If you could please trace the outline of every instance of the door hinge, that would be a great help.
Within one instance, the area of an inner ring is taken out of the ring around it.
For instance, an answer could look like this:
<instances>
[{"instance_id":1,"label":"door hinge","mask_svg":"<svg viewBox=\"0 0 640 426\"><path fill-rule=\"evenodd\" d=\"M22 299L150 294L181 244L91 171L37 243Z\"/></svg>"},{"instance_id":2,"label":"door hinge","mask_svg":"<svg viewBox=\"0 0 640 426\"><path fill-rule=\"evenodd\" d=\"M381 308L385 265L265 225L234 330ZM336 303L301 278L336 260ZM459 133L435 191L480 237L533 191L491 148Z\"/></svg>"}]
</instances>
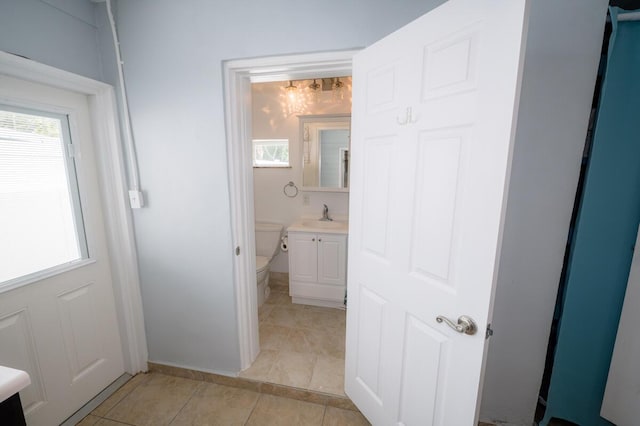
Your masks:
<instances>
[{"instance_id":1,"label":"door hinge","mask_svg":"<svg viewBox=\"0 0 640 426\"><path fill-rule=\"evenodd\" d=\"M75 158L76 156L76 150L75 145L71 144L67 144L67 148L68 156L71 158Z\"/></svg>"},{"instance_id":2,"label":"door hinge","mask_svg":"<svg viewBox=\"0 0 640 426\"><path fill-rule=\"evenodd\" d=\"M491 329L491 324L487 324L485 336L485 339L487 339L492 336L494 332L492 328Z\"/></svg>"}]
</instances>

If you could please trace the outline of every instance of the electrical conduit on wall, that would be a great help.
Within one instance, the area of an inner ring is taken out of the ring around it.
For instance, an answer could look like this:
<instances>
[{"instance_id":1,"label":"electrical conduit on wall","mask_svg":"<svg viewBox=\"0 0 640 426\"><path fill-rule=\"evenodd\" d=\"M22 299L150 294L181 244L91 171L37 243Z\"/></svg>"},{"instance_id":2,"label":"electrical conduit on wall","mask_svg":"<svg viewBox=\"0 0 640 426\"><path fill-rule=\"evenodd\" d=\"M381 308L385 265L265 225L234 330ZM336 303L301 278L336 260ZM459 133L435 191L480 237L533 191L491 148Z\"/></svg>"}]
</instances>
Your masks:
<instances>
[{"instance_id":1,"label":"electrical conduit on wall","mask_svg":"<svg viewBox=\"0 0 640 426\"><path fill-rule=\"evenodd\" d=\"M138 164L129 112L127 94L124 81L123 62L121 58L120 45L111 5L111 0L106 0L106 8L113 40L118 72L118 80L122 104L122 117L124 128L124 142L127 153L130 189L128 193L130 201L131 208L140 208L144 206L144 200L143 195L140 189Z\"/></svg>"}]
</instances>

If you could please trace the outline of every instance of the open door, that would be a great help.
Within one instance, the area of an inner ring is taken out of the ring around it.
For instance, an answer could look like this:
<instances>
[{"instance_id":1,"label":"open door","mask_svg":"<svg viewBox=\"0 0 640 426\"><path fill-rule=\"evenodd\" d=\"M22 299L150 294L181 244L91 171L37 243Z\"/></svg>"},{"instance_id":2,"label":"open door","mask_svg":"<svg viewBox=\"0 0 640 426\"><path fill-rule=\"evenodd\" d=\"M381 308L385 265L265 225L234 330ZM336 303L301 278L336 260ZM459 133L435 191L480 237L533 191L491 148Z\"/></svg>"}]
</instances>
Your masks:
<instances>
[{"instance_id":1,"label":"open door","mask_svg":"<svg viewBox=\"0 0 640 426\"><path fill-rule=\"evenodd\" d=\"M352 164L351 184L346 367L346 392L372 424L471 425L476 422L487 330L498 266L513 139L515 130L527 13L526 0L452 0L357 54L354 60Z\"/></svg>"}]
</instances>

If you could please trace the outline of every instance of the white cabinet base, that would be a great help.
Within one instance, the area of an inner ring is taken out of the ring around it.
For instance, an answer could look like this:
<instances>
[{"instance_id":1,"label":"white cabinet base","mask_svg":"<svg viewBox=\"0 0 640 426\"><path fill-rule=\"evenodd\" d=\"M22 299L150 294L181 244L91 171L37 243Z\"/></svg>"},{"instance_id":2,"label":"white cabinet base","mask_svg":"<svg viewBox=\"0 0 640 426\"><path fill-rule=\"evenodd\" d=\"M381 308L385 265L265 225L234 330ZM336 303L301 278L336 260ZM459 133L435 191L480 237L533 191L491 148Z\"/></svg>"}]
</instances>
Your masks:
<instances>
[{"instance_id":1,"label":"white cabinet base","mask_svg":"<svg viewBox=\"0 0 640 426\"><path fill-rule=\"evenodd\" d=\"M297 297L292 297L292 303L299 304L316 306L323 307L333 308L345 310L345 307L343 303L327 300L307 298Z\"/></svg>"},{"instance_id":2,"label":"white cabinet base","mask_svg":"<svg viewBox=\"0 0 640 426\"><path fill-rule=\"evenodd\" d=\"M290 295L293 303L335 308L344 309L344 303L345 287L323 284L294 281L290 281Z\"/></svg>"},{"instance_id":3,"label":"white cabinet base","mask_svg":"<svg viewBox=\"0 0 640 426\"><path fill-rule=\"evenodd\" d=\"M344 309L344 302L346 287L347 249L347 234L318 233L294 231L288 230L289 250L289 289L289 293L294 303Z\"/></svg>"}]
</instances>

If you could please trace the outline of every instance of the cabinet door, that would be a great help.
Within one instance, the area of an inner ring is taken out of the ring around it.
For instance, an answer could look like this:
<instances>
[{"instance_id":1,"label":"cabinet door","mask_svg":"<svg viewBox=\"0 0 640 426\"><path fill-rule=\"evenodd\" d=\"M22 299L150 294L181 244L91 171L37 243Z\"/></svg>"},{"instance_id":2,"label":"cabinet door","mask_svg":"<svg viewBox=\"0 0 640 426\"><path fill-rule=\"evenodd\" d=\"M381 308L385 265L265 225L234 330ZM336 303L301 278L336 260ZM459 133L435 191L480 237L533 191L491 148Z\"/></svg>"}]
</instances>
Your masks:
<instances>
[{"instance_id":1,"label":"cabinet door","mask_svg":"<svg viewBox=\"0 0 640 426\"><path fill-rule=\"evenodd\" d=\"M289 260L290 278L293 281L305 281L316 282L318 278L317 272L318 268L317 239L315 234L308 233L288 232L288 239L290 247L289 252L290 256Z\"/></svg>"},{"instance_id":2,"label":"cabinet door","mask_svg":"<svg viewBox=\"0 0 640 426\"><path fill-rule=\"evenodd\" d=\"M344 285L346 282L346 236L342 235L326 234L318 234L318 282L327 284Z\"/></svg>"}]
</instances>

